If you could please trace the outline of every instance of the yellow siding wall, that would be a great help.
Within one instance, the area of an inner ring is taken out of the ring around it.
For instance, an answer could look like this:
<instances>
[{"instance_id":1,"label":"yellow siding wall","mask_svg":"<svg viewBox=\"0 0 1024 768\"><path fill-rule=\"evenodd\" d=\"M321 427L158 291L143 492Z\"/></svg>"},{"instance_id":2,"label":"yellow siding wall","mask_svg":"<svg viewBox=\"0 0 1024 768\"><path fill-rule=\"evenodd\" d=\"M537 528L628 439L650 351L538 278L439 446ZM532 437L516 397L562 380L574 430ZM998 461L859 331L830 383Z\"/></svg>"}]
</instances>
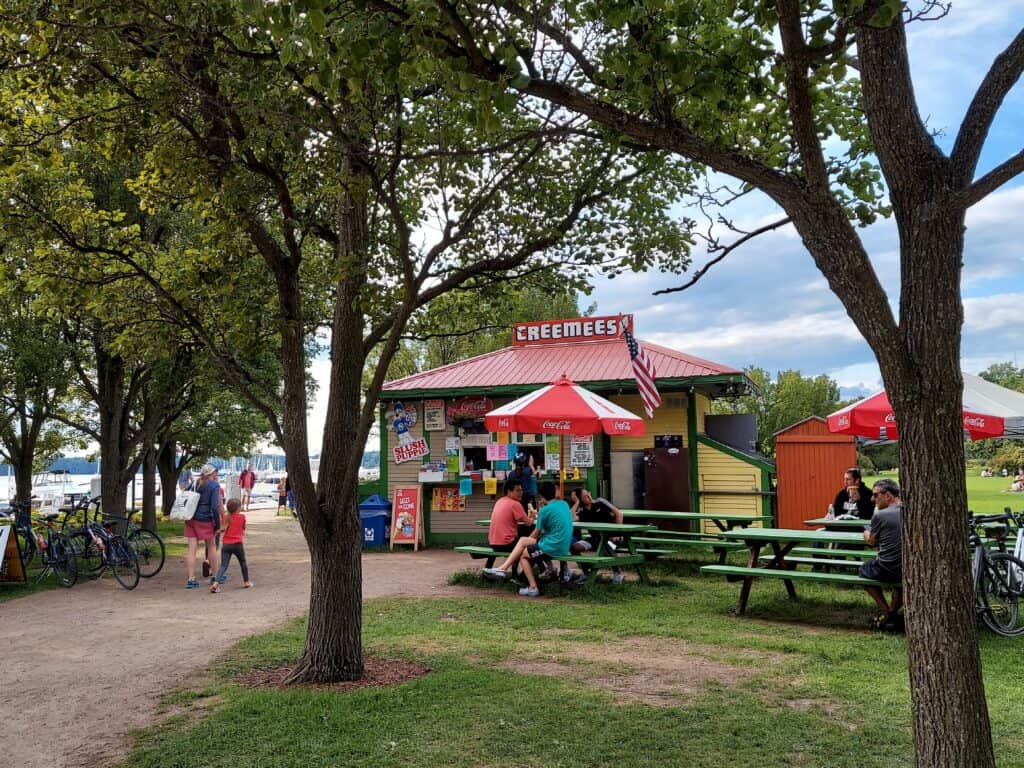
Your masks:
<instances>
[{"instance_id":1,"label":"yellow siding wall","mask_svg":"<svg viewBox=\"0 0 1024 768\"><path fill-rule=\"evenodd\" d=\"M741 491L745 492L766 490L761 485L762 472L759 468L705 444L698 443L698 454L699 491ZM761 497L756 495L731 495L701 494L701 513L731 513L757 516L762 514ZM708 532L718 531L712 523L706 522L703 528Z\"/></svg>"},{"instance_id":2,"label":"yellow siding wall","mask_svg":"<svg viewBox=\"0 0 1024 768\"><path fill-rule=\"evenodd\" d=\"M705 418L710 412L711 406L711 402L710 398L703 394L699 393L695 395L696 400L695 411L696 409L697 431L700 434L706 434L705 423Z\"/></svg>"},{"instance_id":3,"label":"yellow siding wall","mask_svg":"<svg viewBox=\"0 0 1024 768\"><path fill-rule=\"evenodd\" d=\"M653 435L677 434L682 436L683 445L687 446L688 433L687 424L686 396L677 394L663 395L664 404L655 410L653 419L646 419L641 398L638 394L611 396L610 400L634 413L645 417L646 434L638 437L626 436L611 436L610 441L610 451L634 451L653 447L654 443Z\"/></svg>"}]
</instances>

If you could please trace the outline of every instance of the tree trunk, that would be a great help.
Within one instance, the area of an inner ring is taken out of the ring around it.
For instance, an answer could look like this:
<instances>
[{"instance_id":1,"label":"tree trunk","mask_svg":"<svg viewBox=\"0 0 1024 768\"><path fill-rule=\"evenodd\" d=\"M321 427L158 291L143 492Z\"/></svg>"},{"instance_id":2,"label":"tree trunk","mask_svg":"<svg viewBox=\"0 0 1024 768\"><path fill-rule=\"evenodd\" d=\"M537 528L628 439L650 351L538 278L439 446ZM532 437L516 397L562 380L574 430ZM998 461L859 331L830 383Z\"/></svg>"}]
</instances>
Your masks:
<instances>
[{"instance_id":1,"label":"tree trunk","mask_svg":"<svg viewBox=\"0 0 1024 768\"><path fill-rule=\"evenodd\" d=\"M31 498L33 473L33 456L34 448L22 444L22 448L12 457L15 481L15 501L26 502Z\"/></svg>"},{"instance_id":2,"label":"tree trunk","mask_svg":"<svg viewBox=\"0 0 1024 768\"><path fill-rule=\"evenodd\" d=\"M159 473L161 484L162 514L166 516L169 514L176 498L177 485L179 470L176 458L176 442L172 436L166 436L159 443L156 458L156 465Z\"/></svg>"},{"instance_id":3,"label":"tree trunk","mask_svg":"<svg viewBox=\"0 0 1024 768\"><path fill-rule=\"evenodd\" d=\"M366 278L362 267L369 237L365 179L355 170L357 164L346 154L342 167L343 190L338 207L338 260L344 270L338 285L332 328L332 360L329 393L316 496L309 500L300 495L303 513L299 516L311 552L312 570L310 613L304 654L290 680L323 682L360 679L363 672L361 637L362 584L361 529L358 508L358 471L363 449L359 436L363 363L363 317L358 307L358 297ZM300 448L307 449L304 436ZM288 454L289 472L293 460Z\"/></svg>"},{"instance_id":4,"label":"tree trunk","mask_svg":"<svg viewBox=\"0 0 1024 768\"><path fill-rule=\"evenodd\" d=\"M901 479L904 489L903 564L916 764L922 768L991 768L995 766L981 668L967 538L962 412L960 267L963 249L963 216L942 203L942 191L934 190L914 205L911 215L901 217L902 272L900 329L901 339L892 341L901 354L889 355L886 349L875 349L900 430Z\"/></svg>"},{"instance_id":5,"label":"tree trunk","mask_svg":"<svg viewBox=\"0 0 1024 768\"><path fill-rule=\"evenodd\" d=\"M156 466L155 449L151 445L145 452L143 459L143 489L142 526L154 531L156 524Z\"/></svg>"},{"instance_id":6,"label":"tree trunk","mask_svg":"<svg viewBox=\"0 0 1024 768\"><path fill-rule=\"evenodd\" d=\"M125 450L125 438L127 414L123 402L125 391L124 379L126 367L123 358L105 353L98 341L95 345L96 356L98 407L100 420L101 490L103 509L112 514L121 515L125 514L128 483L135 468L129 468L130 462Z\"/></svg>"}]
</instances>

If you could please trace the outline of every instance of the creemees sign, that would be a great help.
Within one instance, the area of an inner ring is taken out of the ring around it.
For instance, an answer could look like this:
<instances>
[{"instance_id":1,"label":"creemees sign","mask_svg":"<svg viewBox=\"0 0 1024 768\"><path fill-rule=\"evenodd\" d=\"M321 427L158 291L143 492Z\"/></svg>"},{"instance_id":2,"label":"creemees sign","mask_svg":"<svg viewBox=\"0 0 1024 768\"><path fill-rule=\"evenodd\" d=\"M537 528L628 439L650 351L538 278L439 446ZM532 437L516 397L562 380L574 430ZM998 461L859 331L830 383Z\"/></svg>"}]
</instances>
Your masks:
<instances>
[{"instance_id":1,"label":"creemees sign","mask_svg":"<svg viewBox=\"0 0 1024 768\"><path fill-rule=\"evenodd\" d=\"M633 315L591 317L559 320L518 323L513 325L513 346L539 345L575 341L589 341L614 339L621 336L624 327L632 331L633 325Z\"/></svg>"}]
</instances>

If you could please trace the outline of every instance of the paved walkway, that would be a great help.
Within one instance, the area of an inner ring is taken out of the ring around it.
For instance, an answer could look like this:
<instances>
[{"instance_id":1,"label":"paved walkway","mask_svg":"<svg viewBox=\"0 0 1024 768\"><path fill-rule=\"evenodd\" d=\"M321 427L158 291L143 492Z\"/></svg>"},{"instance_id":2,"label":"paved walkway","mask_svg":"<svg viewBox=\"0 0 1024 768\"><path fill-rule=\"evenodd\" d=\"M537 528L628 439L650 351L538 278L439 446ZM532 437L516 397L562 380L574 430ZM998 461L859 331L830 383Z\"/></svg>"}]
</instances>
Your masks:
<instances>
[{"instance_id":1,"label":"paved walkway","mask_svg":"<svg viewBox=\"0 0 1024 768\"><path fill-rule=\"evenodd\" d=\"M0 603L0 716L3 723L0 764L25 768L92 768L125 758L128 732L154 720L160 695L204 667L237 640L264 631L307 611L309 596L308 553L296 522L289 518L276 518L274 509L250 511L246 547L254 589L242 589L237 561L232 562L224 592L215 596L204 589L186 591L183 557L169 558L160 574L128 593L109 578ZM449 551L372 553L364 556L364 598L398 595L433 596L468 594L469 590L447 585L447 576L466 565L465 557Z\"/></svg>"}]
</instances>

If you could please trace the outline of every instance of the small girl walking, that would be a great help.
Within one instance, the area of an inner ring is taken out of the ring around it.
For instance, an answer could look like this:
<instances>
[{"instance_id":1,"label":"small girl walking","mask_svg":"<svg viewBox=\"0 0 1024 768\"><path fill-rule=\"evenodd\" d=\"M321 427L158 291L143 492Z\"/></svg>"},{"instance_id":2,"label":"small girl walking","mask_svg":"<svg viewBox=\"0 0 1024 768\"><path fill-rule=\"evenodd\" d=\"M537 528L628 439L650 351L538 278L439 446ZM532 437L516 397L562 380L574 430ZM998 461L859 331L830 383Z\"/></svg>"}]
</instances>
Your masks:
<instances>
[{"instance_id":1,"label":"small girl walking","mask_svg":"<svg viewBox=\"0 0 1024 768\"><path fill-rule=\"evenodd\" d=\"M246 522L245 514L240 511L241 501L235 497L227 502L226 508L228 517L228 523L222 539L221 556L221 565L216 575L216 579L211 588L211 592L219 592L222 584L226 582L226 573L232 554L237 558L241 569L245 588L250 588L254 586L250 580L244 546L244 534Z\"/></svg>"}]
</instances>

